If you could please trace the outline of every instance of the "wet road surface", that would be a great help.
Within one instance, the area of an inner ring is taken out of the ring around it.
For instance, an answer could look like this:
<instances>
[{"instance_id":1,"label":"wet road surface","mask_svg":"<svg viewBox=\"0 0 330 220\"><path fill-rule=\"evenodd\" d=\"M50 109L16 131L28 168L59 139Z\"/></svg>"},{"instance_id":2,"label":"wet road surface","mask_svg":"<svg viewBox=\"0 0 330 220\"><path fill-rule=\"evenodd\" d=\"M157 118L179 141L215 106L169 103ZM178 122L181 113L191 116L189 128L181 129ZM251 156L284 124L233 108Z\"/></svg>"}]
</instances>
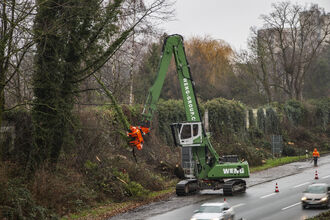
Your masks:
<instances>
[{"instance_id":1,"label":"wet road surface","mask_svg":"<svg viewBox=\"0 0 330 220\"><path fill-rule=\"evenodd\" d=\"M326 156L321 158L318 168L312 167L312 163L308 161L304 162L298 162L282 166L251 174L251 176L247 181L248 188L246 193L226 198L227 202L235 207L236 219L240 218L257 220L258 219L267 220L288 219L292 220L304 219L308 217L314 216L325 210L319 209L304 210L301 208L300 199L302 195L302 191L310 184L314 182L325 182L330 184L330 156ZM225 199L222 194L222 190L217 191L203 191L197 195L184 197L178 197L174 196L165 201L159 202L144 206L132 211L110 218L111 220L126 219L171 220L179 220L190 219L194 211L204 202L221 202ZM278 184L280 193L274 193L276 181ZM319 174L319 180L314 179L316 169Z\"/></svg>"}]
</instances>

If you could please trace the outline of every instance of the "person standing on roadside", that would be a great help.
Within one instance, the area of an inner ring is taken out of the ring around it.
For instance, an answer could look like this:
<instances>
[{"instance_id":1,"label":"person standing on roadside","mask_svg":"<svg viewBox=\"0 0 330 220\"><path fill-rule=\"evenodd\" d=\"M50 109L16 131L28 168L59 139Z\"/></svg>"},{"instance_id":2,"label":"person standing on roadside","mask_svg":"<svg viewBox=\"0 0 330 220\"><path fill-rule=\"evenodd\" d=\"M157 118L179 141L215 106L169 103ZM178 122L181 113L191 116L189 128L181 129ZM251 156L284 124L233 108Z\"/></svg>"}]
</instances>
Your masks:
<instances>
[{"instance_id":1,"label":"person standing on roadside","mask_svg":"<svg viewBox=\"0 0 330 220\"><path fill-rule=\"evenodd\" d=\"M317 161L320 156L320 155L316 148L314 148L313 154L314 166L317 166Z\"/></svg>"}]
</instances>

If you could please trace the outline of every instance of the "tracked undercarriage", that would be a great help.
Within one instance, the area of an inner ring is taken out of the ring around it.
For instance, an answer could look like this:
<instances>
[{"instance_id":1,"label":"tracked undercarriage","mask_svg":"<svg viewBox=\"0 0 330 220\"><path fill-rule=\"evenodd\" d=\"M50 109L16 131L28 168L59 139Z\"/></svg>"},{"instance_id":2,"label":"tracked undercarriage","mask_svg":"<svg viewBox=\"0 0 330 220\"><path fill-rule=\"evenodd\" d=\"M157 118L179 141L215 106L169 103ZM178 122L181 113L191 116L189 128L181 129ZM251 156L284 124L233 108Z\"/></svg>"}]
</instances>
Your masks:
<instances>
[{"instance_id":1,"label":"tracked undercarriage","mask_svg":"<svg viewBox=\"0 0 330 220\"><path fill-rule=\"evenodd\" d=\"M207 189L216 190L223 189L223 195L226 196L231 196L238 193L244 193L246 190L246 183L244 180L240 179L234 179L226 181L212 180L203 180L199 181L196 179L187 179L179 182L176 186L176 194L179 196L184 196L196 193L198 191Z\"/></svg>"}]
</instances>

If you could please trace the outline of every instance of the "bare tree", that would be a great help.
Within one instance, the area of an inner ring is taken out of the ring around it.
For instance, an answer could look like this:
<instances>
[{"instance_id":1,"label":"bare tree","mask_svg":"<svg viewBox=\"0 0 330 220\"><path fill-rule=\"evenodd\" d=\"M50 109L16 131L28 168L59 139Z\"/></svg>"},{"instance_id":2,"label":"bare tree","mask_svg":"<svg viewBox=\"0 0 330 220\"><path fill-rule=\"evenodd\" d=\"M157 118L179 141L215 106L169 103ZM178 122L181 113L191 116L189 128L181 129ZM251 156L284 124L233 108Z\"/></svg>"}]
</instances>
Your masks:
<instances>
[{"instance_id":1,"label":"bare tree","mask_svg":"<svg viewBox=\"0 0 330 220\"><path fill-rule=\"evenodd\" d=\"M34 2L30 0L4 0L0 2L0 126L1 124L2 115L5 110L5 91L9 94L16 96L16 103L11 103L12 106L22 101L22 98L20 93L20 89L22 85L21 79L25 79L18 74L22 74L21 69L24 58L29 52L33 44L32 35L30 32L32 24L33 14L35 7ZM16 86L13 89L12 86Z\"/></svg>"},{"instance_id":2,"label":"bare tree","mask_svg":"<svg viewBox=\"0 0 330 220\"><path fill-rule=\"evenodd\" d=\"M169 1L165 1L163 0L159 1L155 1L151 4L146 4L144 0L129 0L126 6L128 14L131 14L131 20L124 19L123 25L125 26L131 23L135 23L139 15L153 5L157 4L161 4L162 8L155 13L154 13L147 19L133 32L128 44L127 52L128 58L127 60L129 64L129 103L131 106L134 102L133 85L134 87L134 79L133 75L138 71L138 63L141 62L143 49L141 49L147 45L146 37L152 35L155 28L151 28L152 26L151 22L155 22L155 20L160 20L162 21L167 20L173 15L173 11L171 8L173 3Z\"/></svg>"},{"instance_id":3,"label":"bare tree","mask_svg":"<svg viewBox=\"0 0 330 220\"><path fill-rule=\"evenodd\" d=\"M330 37L330 15L325 13L314 4L308 10L299 5L294 5L288 2L282 2L273 4L273 11L268 15L261 15L264 24L261 30L252 29L252 37L249 45L250 49L248 58L246 62L249 66L249 70L255 77L267 96L269 102L276 98L277 100L284 96L290 98L300 100L304 99L302 94L306 73L310 67L312 62L320 53L322 49Z\"/></svg>"},{"instance_id":4,"label":"bare tree","mask_svg":"<svg viewBox=\"0 0 330 220\"><path fill-rule=\"evenodd\" d=\"M157 27L159 23L172 19L173 15L173 0L152 0L148 1L142 0L126 0L123 5L123 12L118 21L120 28L124 30L132 26L138 22L138 24L131 33L129 38L126 41L103 67L99 71L102 80L113 93L120 103L134 104L134 94L133 90L134 84L134 80L139 68L139 64L142 62L143 56L151 42L157 41L161 34ZM86 83L85 87L95 87L95 83L93 79L90 79L88 85ZM144 20L140 20L143 16Z\"/></svg>"}]
</instances>

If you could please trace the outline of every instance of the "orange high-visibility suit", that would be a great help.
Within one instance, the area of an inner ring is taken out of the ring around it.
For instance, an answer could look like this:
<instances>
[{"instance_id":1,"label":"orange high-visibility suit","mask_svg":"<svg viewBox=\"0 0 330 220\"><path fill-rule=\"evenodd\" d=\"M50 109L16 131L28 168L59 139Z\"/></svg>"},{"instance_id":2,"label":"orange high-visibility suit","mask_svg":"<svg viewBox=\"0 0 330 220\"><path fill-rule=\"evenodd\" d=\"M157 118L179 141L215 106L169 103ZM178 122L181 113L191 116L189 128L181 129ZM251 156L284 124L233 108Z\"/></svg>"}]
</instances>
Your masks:
<instances>
[{"instance_id":1,"label":"orange high-visibility suit","mask_svg":"<svg viewBox=\"0 0 330 220\"><path fill-rule=\"evenodd\" d=\"M133 139L133 140L129 142L130 144L130 145L134 146L139 150L141 150L143 146L144 141L140 130L139 128L132 126L130 126L131 133L130 131L127 135Z\"/></svg>"},{"instance_id":2,"label":"orange high-visibility suit","mask_svg":"<svg viewBox=\"0 0 330 220\"><path fill-rule=\"evenodd\" d=\"M313 157L320 157L320 155L316 148L314 148L313 155Z\"/></svg>"}]
</instances>

